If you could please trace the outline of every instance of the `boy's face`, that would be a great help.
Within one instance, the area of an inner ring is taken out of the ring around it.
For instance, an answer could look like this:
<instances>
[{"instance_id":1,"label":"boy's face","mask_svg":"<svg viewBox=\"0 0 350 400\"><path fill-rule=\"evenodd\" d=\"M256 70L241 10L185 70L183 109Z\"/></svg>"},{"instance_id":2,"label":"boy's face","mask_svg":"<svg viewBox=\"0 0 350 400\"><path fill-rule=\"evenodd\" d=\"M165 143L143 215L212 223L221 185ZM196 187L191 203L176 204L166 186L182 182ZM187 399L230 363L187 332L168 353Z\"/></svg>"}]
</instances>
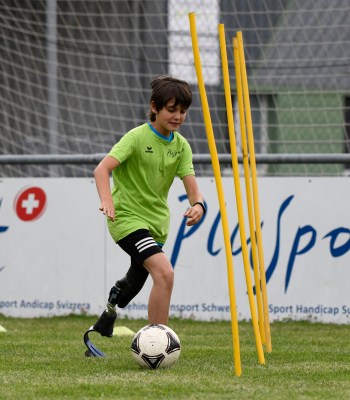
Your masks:
<instances>
[{"instance_id":1,"label":"boy's face","mask_svg":"<svg viewBox=\"0 0 350 400\"><path fill-rule=\"evenodd\" d=\"M151 111L156 114L156 120L152 124L153 127L164 136L169 136L170 132L178 130L182 123L185 121L187 110L180 105L175 106L175 98L171 98L173 99L168 100L165 106L161 110L157 111L151 102Z\"/></svg>"}]
</instances>

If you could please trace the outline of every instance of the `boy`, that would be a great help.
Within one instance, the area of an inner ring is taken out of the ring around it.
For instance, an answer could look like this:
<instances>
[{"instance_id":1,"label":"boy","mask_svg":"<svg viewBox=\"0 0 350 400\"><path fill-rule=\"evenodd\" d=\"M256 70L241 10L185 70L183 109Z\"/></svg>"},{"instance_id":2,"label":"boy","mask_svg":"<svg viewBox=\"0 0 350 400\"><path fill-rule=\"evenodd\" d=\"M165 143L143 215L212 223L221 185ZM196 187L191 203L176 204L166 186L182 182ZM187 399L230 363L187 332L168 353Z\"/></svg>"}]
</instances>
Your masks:
<instances>
[{"instance_id":1,"label":"boy","mask_svg":"<svg viewBox=\"0 0 350 400\"><path fill-rule=\"evenodd\" d=\"M191 226L199 222L206 210L203 201L203 197L198 188L193 169L191 148L186 139L176 131L185 120L187 111L192 101L192 91L186 82L170 76L161 76L153 80L151 84L152 92L150 106L149 122L137 127L126 133L105 158L99 163L94 172L97 189L101 202L100 209L107 217L108 227L113 240L131 257L131 265L125 277L117 281L110 291L106 309L95 324L93 328L103 336L111 337L116 316L116 306L123 308L139 293L150 273L153 282L148 305L148 318L150 324L167 324L174 277L173 269L170 262L162 251L162 247L167 237L170 217L167 201L168 193L175 175L182 179L191 207L183 214L187 219L187 225ZM111 194L109 180L112 172L114 187Z\"/></svg>"}]
</instances>

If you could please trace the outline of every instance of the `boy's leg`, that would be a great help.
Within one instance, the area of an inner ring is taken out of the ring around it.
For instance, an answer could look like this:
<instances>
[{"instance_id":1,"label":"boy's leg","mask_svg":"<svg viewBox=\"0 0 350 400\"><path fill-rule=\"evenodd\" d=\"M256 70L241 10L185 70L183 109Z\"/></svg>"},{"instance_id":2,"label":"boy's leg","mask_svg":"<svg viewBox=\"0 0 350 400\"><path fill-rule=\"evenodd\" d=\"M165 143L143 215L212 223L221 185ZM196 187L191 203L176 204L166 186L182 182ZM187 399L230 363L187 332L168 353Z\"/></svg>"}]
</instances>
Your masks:
<instances>
[{"instance_id":1,"label":"boy's leg","mask_svg":"<svg viewBox=\"0 0 350 400\"><path fill-rule=\"evenodd\" d=\"M174 279L174 272L170 262L167 258L164 253L157 253L147 258L143 264L152 277L153 281L153 286L150 294L148 308L148 318L150 324L162 324L167 325L168 321L170 303Z\"/></svg>"},{"instance_id":2,"label":"boy's leg","mask_svg":"<svg viewBox=\"0 0 350 400\"><path fill-rule=\"evenodd\" d=\"M111 290L107 304L107 308L96 323L94 327L101 335L111 337L113 333L113 327L116 317L116 313L115 309L116 305L123 308L136 296L143 286L150 272L153 280L153 285L149 300L149 319L150 323L166 323L168 320L169 308L173 284L173 270L171 264L162 251L160 245L155 242L149 231L143 229L134 232L118 242L121 248L130 255L131 259L133 260L128 272L124 278L116 282L115 286Z\"/></svg>"},{"instance_id":3,"label":"boy's leg","mask_svg":"<svg viewBox=\"0 0 350 400\"><path fill-rule=\"evenodd\" d=\"M117 315L116 310L116 306L123 308L137 295L144 285L149 274L147 270L142 265L138 265L134 260L131 260L131 265L126 275L113 286L110 291L106 309L95 324L93 328L103 336L112 337L113 333L113 328Z\"/></svg>"},{"instance_id":4,"label":"boy's leg","mask_svg":"<svg viewBox=\"0 0 350 400\"><path fill-rule=\"evenodd\" d=\"M116 301L114 302L119 308L123 308L127 306L130 302L141 290L145 283L147 279L149 274L147 270L141 265L137 264L135 260L131 259L131 265L126 275L122 279L117 281L115 285L117 289Z\"/></svg>"}]
</instances>

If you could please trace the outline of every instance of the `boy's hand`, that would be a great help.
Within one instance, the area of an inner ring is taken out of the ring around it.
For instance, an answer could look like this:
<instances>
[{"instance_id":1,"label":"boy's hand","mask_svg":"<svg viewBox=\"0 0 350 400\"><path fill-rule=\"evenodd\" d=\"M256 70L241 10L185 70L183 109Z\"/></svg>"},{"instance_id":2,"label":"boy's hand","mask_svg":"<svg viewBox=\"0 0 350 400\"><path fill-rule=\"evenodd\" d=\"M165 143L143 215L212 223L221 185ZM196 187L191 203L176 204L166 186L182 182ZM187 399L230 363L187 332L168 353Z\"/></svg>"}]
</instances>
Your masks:
<instances>
[{"instance_id":1,"label":"boy's hand","mask_svg":"<svg viewBox=\"0 0 350 400\"><path fill-rule=\"evenodd\" d=\"M99 209L99 210L103 212L103 214L107 216L110 220L114 222L115 218L115 210L114 205L112 200L107 200L109 201L104 200L106 201L102 201L100 206Z\"/></svg>"},{"instance_id":2,"label":"boy's hand","mask_svg":"<svg viewBox=\"0 0 350 400\"><path fill-rule=\"evenodd\" d=\"M191 226L197 224L201 219L203 215L203 210L201 206L197 204L195 206L188 208L184 214L185 215L183 216L188 218L188 220L186 224L187 226Z\"/></svg>"}]
</instances>

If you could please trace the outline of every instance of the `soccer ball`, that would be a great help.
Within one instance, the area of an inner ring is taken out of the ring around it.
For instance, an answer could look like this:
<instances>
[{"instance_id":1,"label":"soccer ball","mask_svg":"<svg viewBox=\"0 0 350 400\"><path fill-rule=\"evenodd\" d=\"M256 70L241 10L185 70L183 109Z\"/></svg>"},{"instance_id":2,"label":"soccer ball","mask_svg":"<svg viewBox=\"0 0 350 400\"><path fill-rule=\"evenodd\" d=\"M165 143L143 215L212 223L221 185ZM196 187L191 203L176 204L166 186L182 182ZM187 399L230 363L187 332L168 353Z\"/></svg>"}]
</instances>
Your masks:
<instances>
[{"instance_id":1,"label":"soccer ball","mask_svg":"<svg viewBox=\"0 0 350 400\"><path fill-rule=\"evenodd\" d=\"M173 330L166 326L161 324L151 324L140 329L135 335L132 341L131 348L133 357L141 367L146 367L150 369L164 368L168 368L174 365L179 358L181 349L180 341L177 335Z\"/></svg>"}]
</instances>

